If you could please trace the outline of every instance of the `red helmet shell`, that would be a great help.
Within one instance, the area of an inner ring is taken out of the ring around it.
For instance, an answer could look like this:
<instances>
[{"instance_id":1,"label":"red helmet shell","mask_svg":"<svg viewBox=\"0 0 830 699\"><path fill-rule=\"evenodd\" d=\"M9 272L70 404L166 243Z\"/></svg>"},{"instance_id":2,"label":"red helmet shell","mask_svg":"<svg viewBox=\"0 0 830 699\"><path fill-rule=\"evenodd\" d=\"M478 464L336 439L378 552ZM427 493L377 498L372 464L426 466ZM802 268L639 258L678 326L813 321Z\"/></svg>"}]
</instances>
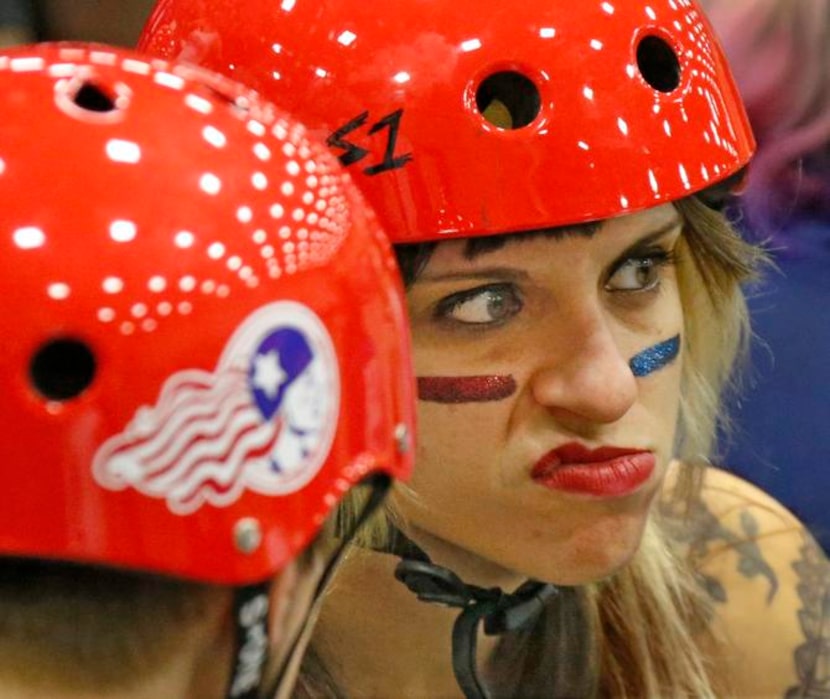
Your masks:
<instances>
[{"instance_id":1,"label":"red helmet shell","mask_svg":"<svg viewBox=\"0 0 830 699\"><path fill-rule=\"evenodd\" d=\"M140 45L153 53L193 61L232 76L279 102L331 145L352 173L395 243L435 239L456 235L482 235L570 224L640 210L699 191L738 171L749 160L755 144L740 100L716 37L696 4L690 0L552 2L547 0L506 3L501 0L400 0L392 4L344 0L160 0L146 27ZM510 117L494 118L487 110L495 105Z\"/></svg>"},{"instance_id":2,"label":"red helmet shell","mask_svg":"<svg viewBox=\"0 0 830 699\"><path fill-rule=\"evenodd\" d=\"M0 196L3 202L0 332L5 339L0 360L3 496L0 511L0 555L104 564L226 584L254 583L275 573L309 542L345 491L374 471L403 479L410 472L414 398L402 291L386 237L337 160L282 112L226 78L104 46L45 45L8 51L0 56Z\"/></svg>"}]
</instances>

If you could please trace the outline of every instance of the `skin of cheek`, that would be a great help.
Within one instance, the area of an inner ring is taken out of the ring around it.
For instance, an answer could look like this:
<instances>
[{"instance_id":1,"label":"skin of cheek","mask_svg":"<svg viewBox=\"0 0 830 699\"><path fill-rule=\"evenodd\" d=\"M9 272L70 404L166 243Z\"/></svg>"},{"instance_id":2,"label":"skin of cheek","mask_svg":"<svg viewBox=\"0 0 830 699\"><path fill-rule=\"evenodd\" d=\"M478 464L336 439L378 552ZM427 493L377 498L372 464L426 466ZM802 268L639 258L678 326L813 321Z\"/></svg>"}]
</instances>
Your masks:
<instances>
[{"instance_id":1,"label":"skin of cheek","mask_svg":"<svg viewBox=\"0 0 830 699\"><path fill-rule=\"evenodd\" d=\"M408 522L443 544L433 544L429 549L437 563L442 561L460 574L465 571L470 581L490 585L504 568L525 576L562 584L579 584L606 577L628 561L638 548L649 510L671 456L677 414L682 356L660 362L672 352L665 347L671 339L647 347L632 358L652 357L651 369L638 380L640 396L629 417L596 439L603 444L628 445L645 433L659 451L659 471L652 486L632 496L612 501L571 498L540 487L523 477L534 459L549 449L574 439L553 429L543 451L512 460L515 445L505 430L520 399L514 391L502 398L497 395L512 383L520 385L513 376L440 377L439 383L428 386L431 401L419 401L420 432L431 437L419 441L417 464L411 485L396 499ZM498 387L489 393L481 386ZM463 403L459 397L476 399Z\"/></svg>"}]
</instances>

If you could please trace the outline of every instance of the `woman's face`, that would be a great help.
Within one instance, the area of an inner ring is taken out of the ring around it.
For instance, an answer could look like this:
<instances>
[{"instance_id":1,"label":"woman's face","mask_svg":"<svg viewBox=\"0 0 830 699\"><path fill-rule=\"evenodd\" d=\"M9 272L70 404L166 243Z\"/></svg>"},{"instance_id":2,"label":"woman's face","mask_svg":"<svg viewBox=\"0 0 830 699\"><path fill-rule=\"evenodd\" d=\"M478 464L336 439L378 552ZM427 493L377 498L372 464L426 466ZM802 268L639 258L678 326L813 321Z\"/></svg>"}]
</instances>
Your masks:
<instances>
[{"instance_id":1,"label":"woman's face","mask_svg":"<svg viewBox=\"0 0 830 699\"><path fill-rule=\"evenodd\" d=\"M394 496L416 539L426 546L434 559L475 580L506 571L559 584L577 584L605 577L623 565L638 547L650 507L670 461L679 407L683 319L673 254L682 229L680 217L670 204L647 211L606 221L596 233L510 240L501 248L466 257L464 240L440 243L408 294L419 388L419 441L415 473L409 487Z\"/></svg>"}]
</instances>

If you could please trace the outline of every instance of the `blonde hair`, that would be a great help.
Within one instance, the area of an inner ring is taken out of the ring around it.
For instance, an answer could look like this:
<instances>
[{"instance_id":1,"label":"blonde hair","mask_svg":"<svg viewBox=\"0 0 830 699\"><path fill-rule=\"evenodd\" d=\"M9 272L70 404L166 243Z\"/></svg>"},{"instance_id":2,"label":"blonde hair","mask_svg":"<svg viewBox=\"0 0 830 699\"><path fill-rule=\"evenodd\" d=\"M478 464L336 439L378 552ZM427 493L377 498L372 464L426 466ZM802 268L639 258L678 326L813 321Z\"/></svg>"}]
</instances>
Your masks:
<instances>
[{"instance_id":1,"label":"blonde hair","mask_svg":"<svg viewBox=\"0 0 830 699\"><path fill-rule=\"evenodd\" d=\"M582 606L582 613L569 616L577 634L590 635L589 661L594 675L581 687L580 696L596 696L626 699L667 696L712 699L727 692L713 677L708 653L717 642L709 630L710 602L669 535L666 511L682 517L688 506L699 496L705 466L715 453L716 433L725 420L722 408L724 396L736 383L735 367L742 363L748 346L749 320L741 284L754 276L764 257L762 250L743 241L722 215L692 197L675 203L685 222L685 232L678 245L678 283L684 311L684 358L681 385L681 405L675 452L682 463L665 512L655 510L648 524L640 548L630 564L607 580L580 588L573 602ZM400 528L399 515L387 507L370 521L359 536L358 545L381 549L388 546L391 523ZM530 636L543 634L542 624L515 642L505 638L499 652L514 675L522 665L521 659L535 655L538 664L539 645ZM571 632L545 636L550 642L544 653L555 665L558 657L567 652ZM515 688L522 697L558 695L530 681ZM403 273L412 277L424 261L415 259ZM344 502L346 512L355 505L348 497ZM497 667L487 674L499 681ZM510 643L522 645L521 649L509 648ZM316 673L322 669L317 658Z\"/></svg>"}]
</instances>

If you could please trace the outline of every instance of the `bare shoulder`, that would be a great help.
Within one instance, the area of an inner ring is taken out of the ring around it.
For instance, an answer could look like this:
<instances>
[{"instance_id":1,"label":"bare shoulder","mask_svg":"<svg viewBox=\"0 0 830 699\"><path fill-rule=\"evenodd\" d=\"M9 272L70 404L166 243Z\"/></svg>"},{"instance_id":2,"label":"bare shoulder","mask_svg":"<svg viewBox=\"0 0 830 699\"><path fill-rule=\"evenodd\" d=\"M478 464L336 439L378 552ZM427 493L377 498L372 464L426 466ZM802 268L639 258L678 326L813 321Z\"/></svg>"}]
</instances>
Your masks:
<instances>
[{"instance_id":1,"label":"bare shoulder","mask_svg":"<svg viewBox=\"0 0 830 699\"><path fill-rule=\"evenodd\" d=\"M796 532L804 532L804 526L795 515L769 494L739 476L719 468L710 467L706 470L701 495L704 503L716 518L723 525L741 532L743 538L758 540L762 538Z\"/></svg>"},{"instance_id":2,"label":"bare shoulder","mask_svg":"<svg viewBox=\"0 0 830 699\"><path fill-rule=\"evenodd\" d=\"M700 498L676 532L688 549L690 559L715 604L715 626L726 642L727 656L724 660L736 696L757 699L768 697L807 697L815 699L830 699L830 563L818 544L798 518L767 493L735 475L716 468L707 468Z\"/></svg>"}]
</instances>

